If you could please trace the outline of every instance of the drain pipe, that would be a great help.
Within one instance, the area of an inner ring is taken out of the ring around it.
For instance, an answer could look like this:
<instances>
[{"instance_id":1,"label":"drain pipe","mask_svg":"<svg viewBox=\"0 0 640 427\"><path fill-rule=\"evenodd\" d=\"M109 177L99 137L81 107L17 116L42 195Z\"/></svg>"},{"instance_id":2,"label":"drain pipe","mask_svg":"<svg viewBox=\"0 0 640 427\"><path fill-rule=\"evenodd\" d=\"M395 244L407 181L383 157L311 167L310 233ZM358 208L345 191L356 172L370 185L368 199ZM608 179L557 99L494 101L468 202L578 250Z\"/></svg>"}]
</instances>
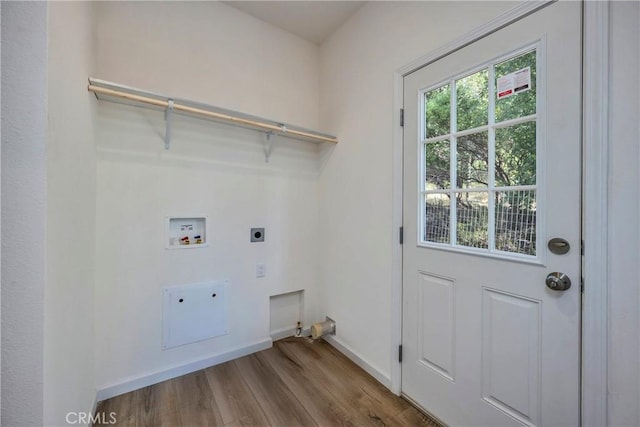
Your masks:
<instances>
[{"instance_id":1,"label":"drain pipe","mask_svg":"<svg viewBox=\"0 0 640 427\"><path fill-rule=\"evenodd\" d=\"M311 335L314 340L326 335L336 335L336 325L335 321L328 317L325 318L327 319L323 322L316 323L311 326Z\"/></svg>"}]
</instances>

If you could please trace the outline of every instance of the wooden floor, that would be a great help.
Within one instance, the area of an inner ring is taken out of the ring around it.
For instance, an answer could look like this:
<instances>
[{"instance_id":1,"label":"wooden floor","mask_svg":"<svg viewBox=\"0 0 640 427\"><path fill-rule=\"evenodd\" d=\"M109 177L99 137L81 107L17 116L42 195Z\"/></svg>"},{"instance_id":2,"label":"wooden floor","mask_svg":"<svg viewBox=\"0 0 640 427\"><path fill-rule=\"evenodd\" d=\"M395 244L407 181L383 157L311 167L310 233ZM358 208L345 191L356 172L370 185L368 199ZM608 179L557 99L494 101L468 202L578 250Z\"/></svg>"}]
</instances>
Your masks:
<instances>
[{"instance_id":1,"label":"wooden floor","mask_svg":"<svg viewBox=\"0 0 640 427\"><path fill-rule=\"evenodd\" d=\"M291 338L275 342L273 348L101 402L98 406L98 413L104 413L103 418L107 424L111 420L109 414L114 411L118 426L274 426L278 427L303 426L440 426L404 400L396 396L330 345L321 340L314 341L304 338Z\"/></svg>"}]
</instances>

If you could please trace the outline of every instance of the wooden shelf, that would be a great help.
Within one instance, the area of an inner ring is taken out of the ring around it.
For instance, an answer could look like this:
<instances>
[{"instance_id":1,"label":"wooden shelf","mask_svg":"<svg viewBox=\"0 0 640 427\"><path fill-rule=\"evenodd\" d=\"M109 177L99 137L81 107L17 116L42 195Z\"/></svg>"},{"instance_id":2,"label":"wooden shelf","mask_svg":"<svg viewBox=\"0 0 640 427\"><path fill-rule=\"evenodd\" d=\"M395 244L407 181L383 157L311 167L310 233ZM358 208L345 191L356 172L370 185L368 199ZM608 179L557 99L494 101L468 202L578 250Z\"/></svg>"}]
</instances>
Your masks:
<instances>
[{"instance_id":1,"label":"wooden shelf","mask_svg":"<svg viewBox=\"0 0 640 427\"><path fill-rule=\"evenodd\" d=\"M282 122L275 121L193 101L159 94L95 78L89 78L88 90L94 93L98 99L164 111L167 124L165 139L165 148L169 149L171 136L171 113L177 113L199 118L255 130L267 134L266 143L270 146L265 148L265 154L267 162L271 149L271 136L276 135L312 143L337 143L338 139L334 136L292 125Z\"/></svg>"}]
</instances>

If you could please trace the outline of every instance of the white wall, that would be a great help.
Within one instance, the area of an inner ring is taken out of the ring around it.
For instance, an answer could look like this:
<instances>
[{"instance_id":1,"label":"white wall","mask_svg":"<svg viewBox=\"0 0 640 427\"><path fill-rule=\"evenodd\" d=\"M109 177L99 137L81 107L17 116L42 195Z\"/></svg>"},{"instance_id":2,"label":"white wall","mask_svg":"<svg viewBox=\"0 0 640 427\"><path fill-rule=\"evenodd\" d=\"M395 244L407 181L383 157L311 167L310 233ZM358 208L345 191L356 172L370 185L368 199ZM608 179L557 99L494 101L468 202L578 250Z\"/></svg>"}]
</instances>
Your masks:
<instances>
[{"instance_id":1,"label":"white wall","mask_svg":"<svg viewBox=\"0 0 640 427\"><path fill-rule=\"evenodd\" d=\"M47 4L43 2L9 2L2 5L1 27L2 51L2 163L1 167L2 223L2 308L1 312L2 344L2 425L19 426L43 425L43 348L44 336L45 237L46 209L46 161L45 152L47 121Z\"/></svg>"},{"instance_id":2,"label":"white wall","mask_svg":"<svg viewBox=\"0 0 640 427\"><path fill-rule=\"evenodd\" d=\"M96 28L99 40L97 77L131 86L203 102L226 108L311 128L317 128L319 100L318 50L317 46L221 3L213 2L184 1L180 2L155 2L149 5L142 2L118 2L118 6L103 1L98 8L99 21Z\"/></svg>"},{"instance_id":3,"label":"white wall","mask_svg":"<svg viewBox=\"0 0 640 427\"><path fill-rule=\"evenodd\" d=\"M316 145L278 138L269 164L265 164L262 145L263 134L176 115L170 151L163 150L164 124L163 113L98 101L95 129L97 150L96 281L95 303L96 339L96 383L99 390L124 391L118 384L141 384L134 380L168 371L177 373L180 366L269 341L269 296L305 288L306 324L317 318L313 302L318 269L318 193L319 153ZM97 77L315 128L318 120L318 47L219 3L143 2L130 3L108 2L97 4ZM168 350L161 351L162 287L229 278L229 335ZM208 248L165 250L164 221L167 216L209 215ZM265 243L249 243L250 227L266 227ZM255 278L255 264L266 262L266 278Z\"/></svg>"},{"instance_id":4,"label":"white wall","mask_svg":"<svg viewBox=\"0 0 640 427\"><path fill-rule=\"evenodd\" d=\"M48 96L49 108L47 146L47 214L45 311L44 418L46 425L64 425L67 412L88 412L92 409L96 395L94 375L94 295L95 273L95 230L96 212L95 207L96 163L93 130L95 97L86 90L87 77L93 72L93 2L51 2L49 6L48 32L49 36Z\"/></svg>"},{"instance_id":5,"label":"white wall","mask_svg":"<svg viewBox=\"0 0 640 427\"><path fill-rule=\"evenodd\" d=\"M323 260L321 274L326 314L337 321L338 340L379 372L378 377L389 378L394 354L391 350L392 250L393 239L397 239L397 230L392 227L393 118L398 112L393 111L393 74L397 69L477 27L516 4L511 2L370 2L361 9L321 47L321 126L324 130L338 135L340 143L328 153L320 182L320 209Z\"/></svg>"},{"instance_id":6,"label":"white wall","mask_svg":"<svg viewBox=\"0 0 640 427\"><path fill-rule=\"evenodd\" d=\"M639 345L640 331L640 265L638 257L640 253L639 202L639 189L640 131L639 127L640 107L639 65L640 47L640 8L638 2L616 2L611 2L610 97L610 127L609 238L610 258L609 263L609 303L610 307L609 330L610 345L609 350L609 425L614 426L640 426L640 349Z\"/></svg>"}]
</instances>

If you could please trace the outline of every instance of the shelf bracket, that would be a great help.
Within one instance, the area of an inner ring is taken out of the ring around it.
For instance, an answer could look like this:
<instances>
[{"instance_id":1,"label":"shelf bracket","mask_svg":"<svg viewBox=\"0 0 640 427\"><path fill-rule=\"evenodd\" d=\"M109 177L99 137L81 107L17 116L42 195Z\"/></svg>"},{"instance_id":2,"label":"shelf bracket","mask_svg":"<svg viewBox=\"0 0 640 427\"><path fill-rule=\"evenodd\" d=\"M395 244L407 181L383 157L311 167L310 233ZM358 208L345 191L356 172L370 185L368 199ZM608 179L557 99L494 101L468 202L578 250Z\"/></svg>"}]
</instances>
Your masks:
<instances>
[{"instance_id":1,"label":"shelf bracket","mask_svg":"<svg viewBox=\"0 0 640 427\"><path fill-rule=\"evenodd\" d=\"M172 121L172 115L174 108L174 104L173 100L169 99L168 102L167 108L165 111L165 126L166 124L165 133L165 149L169 151L171 139Z\"/></svg>"},{"instance_id":2,"label":"shelf bracket","mask_svg":"<svg viewBox=\"0 0 640 427\"><path fill-rule=\"evenodd\" d=\"M274 132L270 131L265 134L265 138L263 142L263 145L265 157L265 163L268 163L272 153L274 144Z\"/></svg>"}]
</instances>

